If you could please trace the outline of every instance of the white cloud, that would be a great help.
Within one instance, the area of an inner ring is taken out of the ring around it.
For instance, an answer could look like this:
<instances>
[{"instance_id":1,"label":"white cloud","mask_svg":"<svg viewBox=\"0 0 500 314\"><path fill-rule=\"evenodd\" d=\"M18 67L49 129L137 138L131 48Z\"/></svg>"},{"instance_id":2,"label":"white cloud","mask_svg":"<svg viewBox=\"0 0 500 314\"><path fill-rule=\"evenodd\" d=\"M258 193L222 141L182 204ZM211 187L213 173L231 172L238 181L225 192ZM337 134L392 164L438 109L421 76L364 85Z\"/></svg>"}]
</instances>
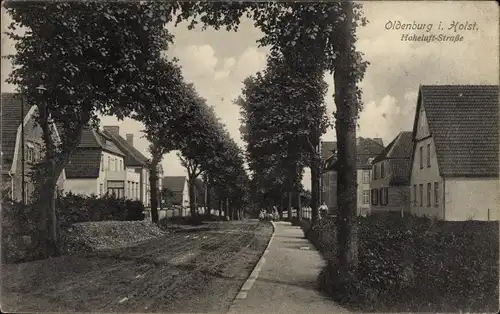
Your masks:
<instances>
[{"instance_id":1,"label":"white cloud","mask_svg":"<svg viewBox=\"0 0 500 314\"><path fill-rule=\"evenodd\" d=\"M366 53L366 58L370 63L362 83L364 108L360 115L359 136L382 137L386 143L403 130L411 130L419 85L424 84L472 84L481 83L498 84L499 51L498 8L494 2L367 2L363 2L365 14L370 23L358 31L358 49ZM179 58L186 79L194 83L201 96L214 106L217 113L235 139L241 144L239 129L239 109L231 102L240 94L243 79L265 67L267 49L257 48L255 41L261 33L254 30L252 21L243 20L238 33L211 30L205 31L187 31L185 27L172 29L177 38L169 53ZM478 31L462 33L465 42L453 43L414 43L401 41L401 31L386 30L384 26L389 20L410 23L429 23L446 25L454 21L476 22L479 27ZM170 154L164 161L164 167L168 174L177 174L183 171L174 154ZM326 99L329 115L335 108L332 96L334 91L332 75L326 74L325 79L329 86ZM2 60L2 91L6 91L4 81L11 68L7 60ZM2 33L2 54L13 52L12 43L8 43ZM124 121L122 129L136 133L141 128ZM335 141L335 130L331 130L322 138ZM306 172L303 183L310 187L310 178ZM2 14L2 28L9 21ZM140 141L142 150L147 150L147 146Z\"/></svg>"}]
</instances>

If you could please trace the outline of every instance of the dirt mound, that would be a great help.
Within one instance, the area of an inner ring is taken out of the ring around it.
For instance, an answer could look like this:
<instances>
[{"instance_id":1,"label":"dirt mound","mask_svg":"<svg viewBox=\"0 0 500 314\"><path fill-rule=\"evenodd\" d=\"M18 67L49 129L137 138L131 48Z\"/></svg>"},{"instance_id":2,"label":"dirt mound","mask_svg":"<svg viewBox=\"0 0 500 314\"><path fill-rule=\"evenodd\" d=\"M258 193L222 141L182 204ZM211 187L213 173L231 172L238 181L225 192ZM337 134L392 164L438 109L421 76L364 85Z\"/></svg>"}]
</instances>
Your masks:
<instances>
[{"instance_id":1,"label":"dirt mound","mask_svg":"<svg viewBox=\"0 0 500 314\"><path fill-rule=\"evenodd\" d=\"M151 222L145 221L102 221L100 222L87 222L74 224L61 234L61 248L63 254L72 254L84 252L88 252L125 247L137 244L167 234Z\"/></svg>"}]
</instances>

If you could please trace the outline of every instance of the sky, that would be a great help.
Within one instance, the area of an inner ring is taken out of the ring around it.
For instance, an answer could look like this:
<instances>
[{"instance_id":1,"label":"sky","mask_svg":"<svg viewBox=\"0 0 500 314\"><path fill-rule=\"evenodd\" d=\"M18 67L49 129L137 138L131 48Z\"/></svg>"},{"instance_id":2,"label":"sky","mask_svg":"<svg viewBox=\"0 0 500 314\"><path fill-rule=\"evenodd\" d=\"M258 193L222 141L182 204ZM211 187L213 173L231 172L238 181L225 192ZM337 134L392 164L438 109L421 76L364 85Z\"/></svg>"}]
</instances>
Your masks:
<instances>
[{"instance_id":1,"label":"sky","mask_svg":"<svg viewBox=\"0 0 500 314\"><path fill-rule=\"evenodd\" d=\"M360 85L363 92L364 108L360 114L358 136L382 138L386 146L399 132L412 130L419 84L499 84L498 70L499 66L499 7L494 1L426 2L398 2L386 1L376 2L364 1L364 13L370 23L358 30L357 49L365 54L365 58L370 64ZM235 140L244 148L239 131L240 121L239 108L232 102L240 95L243 79L265 68L267 49L258 47L256 42L263 34L252 25L252 20L244 19L236 33L223 30L187 30L187 23L168 27L175 36L175 43L169 48L168 55L179 59L185 79L194 84L199 94L207 100L208 104L213 105L217 114ZM119 121L113 117L102 117L100 125L118 125L122 136L134 133L134 145L149 158L148 143L142 136L140 123L130 119ZM462 41L452 42L402 41L404 34L461 36ZM175 151L165 156L162 163L166 176L186 175L185 169L181 166ZM3 33L9 19L2 10L2 55L14 52L14 45ZM329 84L326 100L329 115L334 111L332 74L327 73L324 80ZM5 80L11 70L10 61L2 59L2 91L13 91L15 87L6 84ZM431 31L391 29L397 27L398 23L432 25ZM322 138L326 141L335 141L335 132L332 128ZM310 188L310 172L306 170L303 182L305 188ZM459 29L465 23L476 26L473 30ZM449 29L453 24L459 27Z\"/></svg>"}]
</instances>

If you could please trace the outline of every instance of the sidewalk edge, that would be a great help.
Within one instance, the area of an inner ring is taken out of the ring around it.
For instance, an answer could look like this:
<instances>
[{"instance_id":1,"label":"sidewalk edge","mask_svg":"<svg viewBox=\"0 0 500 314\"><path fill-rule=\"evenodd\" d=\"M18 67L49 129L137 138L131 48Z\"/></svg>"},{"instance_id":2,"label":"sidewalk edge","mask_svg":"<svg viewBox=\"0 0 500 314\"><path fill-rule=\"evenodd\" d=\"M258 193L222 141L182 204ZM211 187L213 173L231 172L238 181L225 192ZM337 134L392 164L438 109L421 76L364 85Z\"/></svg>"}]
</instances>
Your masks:
<instances>
[{"instance_id":1,"label":"sidewalk edge","mask_svg":"<svg viewBox=\"0 0 500 314\"><path fill-rule=\"evenodd\" d=\"M229 310L231 310L231 307L236 304L238 300L242 300L246 299L248 291L251 289L261 270L265 262L265 258L269 251L270 244L271 244L275 234L276 230L276 226L273 220L271 222L273 229L273 231L266 247L262 255L247 279L241 287L239 292L233 301L231 306Z\"/></svg>"}]
</instances>

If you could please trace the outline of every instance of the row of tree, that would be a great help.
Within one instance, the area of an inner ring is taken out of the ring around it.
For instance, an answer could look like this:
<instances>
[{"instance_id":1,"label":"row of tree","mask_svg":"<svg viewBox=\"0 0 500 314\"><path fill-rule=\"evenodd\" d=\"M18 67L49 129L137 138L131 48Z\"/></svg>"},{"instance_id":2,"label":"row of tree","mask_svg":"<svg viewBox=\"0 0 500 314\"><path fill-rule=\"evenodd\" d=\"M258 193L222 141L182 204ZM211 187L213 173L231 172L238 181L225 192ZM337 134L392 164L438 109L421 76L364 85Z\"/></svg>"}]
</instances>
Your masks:
<instances>
[{"instance_id":1,"label":"row of tree","mask_svg":"<svg viewBox=\"0 0 500 314\"><path fill-rule=\"evenodd\" d=\"M98 113L115 115L119 117L130 116L146 106L159 97L153 89L144 95L153 81L159 57L174 37L164 27L176 16L176 23L186 20L190 21L188 28L193 28L200 20L204 27L224 28L236 31L242 16L251 17L264 35L259 44L270 46L272 53L262 80L256 77L256 85L281 81L279 72L309 73L307 77L314 78L325 72L332 73L334 82L336 110L334 114L338 145L338 244L338 259L340 274L348 274L347 269L357 263L356 229L353 223L356 212L356 128L358 114L362 107L361 92L357 86L368 64L355 49L356 27L367 22L362 16L361 5L349 1L309 3L287 2L187 2L183 1L161 2L120 2L111 4L104 2L12 2L7 3L15 24L28 29L23 36L11 31L10 36L17 40L17 53L11 58L15 68L10 80L31 103L37 104L47 152L40 195L54 196L56 179L67 163L70 155L79 142L82 127L90 123L96 124ZM269 155L265 161L281 179L281 172L300 173L297 169L308 162L294 155L299 146L307 150L312 170L316 169L318 142L322 124L315 118L311 118L312 123L300 120L302 130L307 130L307 134L298 135L302 140L309 139L308 147L301 141L289 149L285 144L293 142L285 136L274 140L281 144L280 154L286 158L273 161ZM307 94L309 89L316 91L314 100L304 107L304 112L321 104L321 87L315 80L294 94L300 83L289 80L291 99L284 99L286 104L297 102ZM183 154L187 163L202 164L209 182L222 191L240 190L232 186L221 187L222 175L209 170L213 168L214 161L195 160L184 145ZM64 129L61 143L55 143L49 123L51 119L61 123ZM225 175L240 178L242 172L235 166L223 171ZM44 197L39 200L41 208L51 208L54 197ZM43 224L39 233L49 239L47 226L56 224ZM294 188L296 180L288 179L286 190ZM166 84L165 95L172 93ZM265 168L259 164L255 169Z\"/></svg>"},{"instance_id":2,"label":"row of tree","mask_svg":"<svg viewBox=\"0 0 500 314\"><path fill-rule=\"evenodd\" d=\"M267 66L264 71L246 79L244 83L243 96L236 100L242 111L243 136L247 144L247 159L255 181L259 189L255 191L257 200L264 206L281 203L282 196L286 195L288 217L291 217L292 203L292 195L296 195L299 201L302 189L302 175L304 167L310 167L312 171L312 216L314 224L318 217L320 168L319 153L320 136L325 133L329 123L324 102L327 86L323 79L323 70L319 67L300 62L298 54L288 55L273 51L268 58Z\"/></svg>"},{"instance_id":3,"label":"row of tree","mask_svg":"<svg viewBox=\"0 0 500 314\"><path fill-rule=\"evenodd\" d=\"M361 91L357 85L363 78L368 62L363 60L363 56L355 47L357 27L368 22L363 16L361 4L349 1L336 2L271 2L227 2L223 3L203 2L181 2L175 8L180 10L176 21L191 20L190 27L194 27L201 20L204 27L210 26L216 29L224 27L228 30L237 30L240 20L244 16L252 18L264 35L258 42L262 45L270 47L272 53L265 73L247 81L246 89L251 90L253 84L267 86L260 93L276 95L267 84L271 84L275 65L284 72L292 75L283 80L275 80L276 85L286 81L285 86L294 86L281 94L283 99L273 99L268 102L252 98L245 94L240 104L247 102L277 106L282 102L292 107L291 111L298 107L293 103L306 96L309 89L315 93L312 101L304 103L303 112L312 122L308 124L300 119L294 121L299 125L298 130L305 133L297 136L310 141L305 145L300 139L290 150L285 143L294 143L285 137L290 135L284 132L281 138L265 134L262 138L273 139L273 143L282 143L274 155L261 158L258 165L256 157L250 157L250 161L255 162L254 169L260 169L269 166L266 171L276 174L289 190L293 188L295 174L283 176L282 173L291 173L294 165L299 167L307 162L293 153L300 146L308 153L310 166L314 177L318 167L318 141L323 125L316 112L308 111L321 105L321 84L313 78L325 73L332 73L335 89L334 99L336 107L334 118L338 150L337 187L338 204L337 249L338 256L336 268L339 272L338 284L343 285L348 279L349 269L357 266L357 229L354 222L357 204L356 189L356 131L358 115L362 108ZM263 143L253 147L251 136L266 132L271 125L258 127L260 131L252 130L253 118L249 113L244 119L247 129L248 152L257 151L268 144ZM317 184L313 181L313 194L319 193ZM303 74L312 81L306 82L299 77ZM314 209L318 204L316 200L312 204ZM257 109L251 109L247 111L256 113ZM295 113L286 113L295 118ZM252 105L244 103L245 108ZM271 129L270 133L279 134ZM310 83L304 86L300 83ZM283 88L279 85L273 88Z\"/></svg>"},{"instance_id":4,"label":"row of tree","mask_svg":"<svg viewBox=\"0 0 500 314\"><path fill-rule=\"evenodd\" d=\"M247 200L248 178L243 167L243 157L238 147L228 134L209 106L183 78L176 61L164 57L174 37L165 27L172 19L176 5L157 2L124 2L112 3L88 1L74 2L27 2L9 1L4 4L13 20L7 33L15 42L16 53L8 57L14 68L7 81L14 85L27 102L36 105L38 109L37 122L42 129L45 146L44 158L36 168L34 177L37 182L34 194L35 202L40 214L38 228L40 246L46 255L57 254L57 228L55 210L56 182L80 142L84 127L98 127L100 115L112 115L120 118L131 117L143 123L145 133L151 144L151 198L153 219L158 220L157 208L156 167L166 152L180 150L189 172L190 186L194 186L194 179L202 172L211 186L218 192L218 198L234 208L242 208Z\"/></svg>"}]
</instances>

